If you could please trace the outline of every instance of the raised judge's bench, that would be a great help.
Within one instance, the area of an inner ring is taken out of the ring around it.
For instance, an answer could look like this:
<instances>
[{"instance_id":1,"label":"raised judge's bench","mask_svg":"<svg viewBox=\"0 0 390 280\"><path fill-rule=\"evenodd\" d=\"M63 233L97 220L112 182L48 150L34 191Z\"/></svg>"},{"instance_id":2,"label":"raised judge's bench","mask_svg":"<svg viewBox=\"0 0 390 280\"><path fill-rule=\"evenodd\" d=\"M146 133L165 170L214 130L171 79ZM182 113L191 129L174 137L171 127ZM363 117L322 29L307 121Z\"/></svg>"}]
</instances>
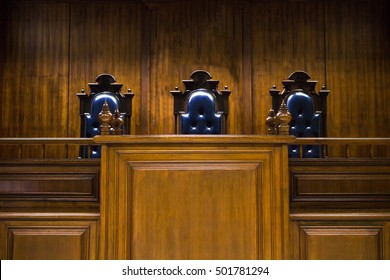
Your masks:
<instances>
[{"instance_id":1,"label":"raised judge's bench","mask_svg":"<svg viewBox=\"0 0 390 280\"><path fill-rule=\"evenodd\" d=\"M101 195L100 246L99 258L104 259L288 259L289 234L288 201L288 169L287 144L295 140L292 136L241 136L237 135L221 136L161 135L163 136L97 136L94 140L102 145L101 172Z\"/></svg>"},{"instance_id":2,"label":"raised judge's bench","mask_svg":"<svg viewBox=\"0 0 390 280\"><path fill-rule=\"evenodd\" d=\"M113 259L117 258L150 259L214 259L227 258L256 259L390 259L390 138L295 138L288 136L244 136L240 135L208 136L151 135L147 136L100 136L93 138L0 138L0 259ZM321 145L326 156L321 158L287 158L287 146L292 144L299 150L301 145ZM78 158L79 147L84 146L90 153L96 145L103 146L103 159Z\"/></svg>"}]
</instances>

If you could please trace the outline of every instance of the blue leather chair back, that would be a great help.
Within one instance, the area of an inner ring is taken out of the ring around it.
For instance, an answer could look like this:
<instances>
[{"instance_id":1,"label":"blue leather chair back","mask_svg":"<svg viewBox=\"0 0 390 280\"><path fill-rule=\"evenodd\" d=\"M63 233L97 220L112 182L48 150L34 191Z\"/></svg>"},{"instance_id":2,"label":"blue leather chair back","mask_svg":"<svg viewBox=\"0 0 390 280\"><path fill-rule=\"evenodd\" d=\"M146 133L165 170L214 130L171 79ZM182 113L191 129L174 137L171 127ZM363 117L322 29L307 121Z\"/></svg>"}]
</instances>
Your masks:
<instances>
[{"instance_id":1,"label":"blue leather chair back","mask_svg":"<svg viewBox=\"0 0 390 280\"><path fill-rule=\"evenodd\" d=\"M212 92L206 89L197 89L192 92L189 96L187 107L187 113L180 114L181 132L183 134L222 134L222 118L221 114L216 113L215 110L216 105L215 102L215 98Z\"/></svg>"},{"instance_id":2,"label":"blue leather chair back","mask_svg":"<svg viewBox=\"0 0 390 280\"><path fill-rule=\"evenodd\" d=\"M321 125L320 123L321 119L321 115L315 112L314 104L312 98L307 94L303 92L295 92L287 97L287 106L292 118L290 125L290 134L299 137L322 137ZM313 158L321 156L321 151L320 146L316 145L306 145L302 147L303 157L308 158ZM299 149L293 145L289 147L289 157L299 157Z\"/></svg>"},{"instance_id":3,"label":"blue leather chair back","mask_svg":"<svg viewBox=\"0 0 390 280\"><path fill-rule=\"evenodd\" d=\"M213 80L211 74L204 70L196 70L190 75L190 79L182 81L185 87L183 93L176 85L175 90L171 90L174 100L175 132L179 134L223 134L227 133L226 129L227 125L227 117L229 109L228 102L230 91L226 85L223 90L218 90L219 80Z\"/></svg>"},{"instance_id":4,"label":"blue leather chair back","mask_svg":"<svg viewBox=\"0 0 390 280\"><path fill-rule=\"evenodd\" d=\"M130 121L132 113L132 99L134 95L129 88L128 93L121 93L122 84L116 82L115 77L110 74L104 73L97 76L96 83L87 83L91 91L89 94L85 94L84 89L81 92L76 94L80 101L80 136L91 138L100 134L99 113L101 112L104 102L106 101L112 114L117 108L124 122L122 130L123 134L130 134ZM80 157L85 158L91 157L96 158L100 158L100 147L96 146L92 146L92 151L90 152L87 146L80 146Z\"/></svg>"},{"instance_id":5,"label":"blue leather chair back","mask_svg":"<svg viewBox=\"0 0 390 280\"><path fill-rule=\"evenodd\" d=\"M290 113L292 118L290 124L290 134L299 137L326 137L327 133L327 123L326 119L327 113L327 97L330 91L326 89L325 85L317 92L315 88L317 81L311 79L309 75L305 71L299 70L290 74L288 79L282 81L283 87L283 91L277 90L275 84L269 92L272 97L272 108L276 113L278 111L283 100L284 100ZM316 145L304 145L301 147L294 145L289 145L289 157L315 158L320 157L326 157L327 151L326 146Z\"/></svg>"}]
</instances>

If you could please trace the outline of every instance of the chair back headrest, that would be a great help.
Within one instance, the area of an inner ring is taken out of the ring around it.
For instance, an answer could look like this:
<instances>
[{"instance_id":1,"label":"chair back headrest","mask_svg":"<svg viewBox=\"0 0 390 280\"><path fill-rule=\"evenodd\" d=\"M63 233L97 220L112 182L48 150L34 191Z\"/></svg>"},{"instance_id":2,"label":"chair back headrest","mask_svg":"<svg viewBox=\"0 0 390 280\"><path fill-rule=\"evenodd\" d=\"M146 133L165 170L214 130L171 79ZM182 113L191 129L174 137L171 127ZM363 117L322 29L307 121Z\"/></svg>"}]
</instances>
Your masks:
<instances>
[{"instance_id":1,"label":"chair back headrest","mask_svg":"<svg viewBox=\"0 0 390 280\"><path fill-rule=\"evenodd\" d=\"M290 133L295 136L300 137L318 137L322 136L321 128L320 123L320 114L316 113L315 110L313 101L310 96L305 93L301 92L295 92L288 96L287 101L287 106L290 113L292 117L292 121L290 124Z\"/></svg>"},{"instance_id":2,"label":"chair back headrest","mask_svg":"<svg viewBox=\"0 0 390 280\"><path fill-rule=\"evenodd\" d=\"M222 121L221 114L217 113L215 109L216 106L215 101L215 97L211 91L206 89L195 89L189 96L187 106L187 113L183 113L180 115L181 125L181 133L186 134L222 134Z\"/></svg>"}]
</instances>

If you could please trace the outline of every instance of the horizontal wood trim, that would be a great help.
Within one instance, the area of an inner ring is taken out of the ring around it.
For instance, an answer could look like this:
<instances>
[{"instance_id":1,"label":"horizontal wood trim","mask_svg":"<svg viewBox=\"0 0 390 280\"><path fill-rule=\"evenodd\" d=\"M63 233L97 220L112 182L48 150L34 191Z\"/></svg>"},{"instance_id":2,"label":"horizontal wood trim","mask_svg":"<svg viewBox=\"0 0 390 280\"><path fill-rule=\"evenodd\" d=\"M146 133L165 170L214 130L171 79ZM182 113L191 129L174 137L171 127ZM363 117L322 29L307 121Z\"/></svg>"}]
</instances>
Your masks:
<instances>
[{"instance_id":1,"label":"horizontal wood trim","mask_svg":"<svg viewBox=\"0 0 390 280\"><path fill-rule=\"evenodd\" d=\"M0 145L11 144L16 144L14 145L21 144L29 145L40 144L59 144L57 145L72 144L90 145L94 144L93 138L64 138L58 137L54 138L43 138L35 137L33 138L0 138Z\"/></svg>"},{"instance_id":2,"label":"horizontal wood trim","mask_svg":"<svg viewBox=\"0 0 390 280\"><path fill-rule=\"evenodd\" d=\"M275 144L282 144L293 143L295 136L256 135L231 135L233 134L225 135L183 135L167 134L165 135L148 135L142 136L138 135L112 136L105 136L99 135L94 137L94 142L101 144L132 144L136 143L147 144L157 144L172 145L174 146L186 144L194 145L195 144L210 144L214 145L227 144L236 144L241 146L247 144L264 144L268 145Z\"/></svg>"},{"instance_id":3,"label":"horizontal wood trim","mask_svg":"<svg viewBox=\"0 0 390 280\"><path fill-rule=\"evenodd\" d=\"M361 145L390 145L390 138L379 138L349 137L315 137L317 138L311 137L297 137L295 143L295 144L300 145L308 145L331 144L335 144L344 145L348 144Z\"/></svg>"},{"instance_id":4,"label":"horizontal wood trim","mask_svg":"<svg viewBox=\"0 0 390 280\"><path fill-rule=\"evenodd\" d=\"M317 209L310 209L306 210L300 209L301 210L292 209L289 216L292 221L300 220L301 221L313 221L311 220L322 221L326 220L329 221L390 221L390 210L375 211L377 212L370 212L364 209L360 211L353 210L349 209L343 211L335 210L334 212L324 211L320 211Z\"/></svg>"},{"instance_id":5,"label":"horizontal wood trim","mask_svg":"<svg viewBox=\"0 0 390 280\"><path fill-rule=\"evenodd\" d=\"M38 220L43 221L64 221L71 220L69 221L90 220L99 220L100 216L99 212L93 209L87 209L83 212L79 212L81 209L70 209L66 212L62 209L54 209L50 212L43 212L48 209L35 208L31 211L23 211L19 209L12 209L15 211L9 212L0 212L0 220L9 220L14 221L18 220L29 221L34 221Z\"/></svg>"}]
</instances>

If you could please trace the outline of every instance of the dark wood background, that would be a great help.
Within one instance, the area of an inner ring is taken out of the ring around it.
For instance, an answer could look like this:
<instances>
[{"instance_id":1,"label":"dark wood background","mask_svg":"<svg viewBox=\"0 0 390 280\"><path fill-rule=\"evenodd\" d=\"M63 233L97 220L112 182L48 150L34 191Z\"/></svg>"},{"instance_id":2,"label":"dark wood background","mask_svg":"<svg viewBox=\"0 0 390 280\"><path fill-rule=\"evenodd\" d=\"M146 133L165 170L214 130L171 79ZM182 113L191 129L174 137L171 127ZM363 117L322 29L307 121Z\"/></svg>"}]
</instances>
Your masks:
<instances>
[{"instance_id":1,"label":"dark wood background","mask_svg":"<svg viewBox=\"0 0 390 280\"><path fill-rule=\"evenodd\" d=\"M0 5L1 12L0 57L0 106L1 110L0 137L79 137L79 101L75 94L83 88L88 89L87 82L94 82L97 75L105 72L113 74L126 90L130 87L135 94L133 102L132 134L174 134L173 98L169 92L177 85L183 90L181 81L188 78L195 69L208 70L221 86L227 85L231 91L228 133L236 134L265 134L265 119L272 102L268 91L274 83L280 90L282 80L295 70L306 70L313 79L318 80L317 90L324 84L331 90L328 101L328 137L390 137L390 42L389 1L325 0L221 1L194 0L190 1L31 1L2 1Z\"/></svg>"}]
</instances>

